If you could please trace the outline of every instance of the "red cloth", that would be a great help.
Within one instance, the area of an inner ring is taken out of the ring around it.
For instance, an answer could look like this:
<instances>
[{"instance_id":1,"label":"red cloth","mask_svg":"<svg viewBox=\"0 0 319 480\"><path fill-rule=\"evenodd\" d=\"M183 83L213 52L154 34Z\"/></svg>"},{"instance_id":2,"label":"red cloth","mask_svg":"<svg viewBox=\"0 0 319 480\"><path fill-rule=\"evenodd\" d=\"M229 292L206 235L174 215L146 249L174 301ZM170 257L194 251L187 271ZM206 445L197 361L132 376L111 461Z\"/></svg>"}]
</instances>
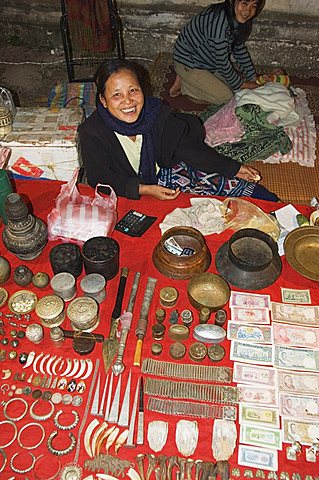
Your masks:
<instances>
[{"instance_id":1,"label":"red cloth","mask_svg":"<svg viewBox=\"0 0 319 480\"><path fill-rule=\"evenodd\" d=\"M187 297L187 280L171 280L158 272L152 263L152 253L161 236L158 225L165 215L177 207L190 207L188 194L181 194L175 201L160 201L150 197L144 197L138 201L132 201L122 198L118 199L118 215L120 219L131 207L146 214L159 216L157 222L140 238L132 238L115 231L113 237L120 243L120 267L127 266L130 270L124 297L123 308L127 307L128 299L135 272L141 272L141 279L135 306L132 325L124 357L125 370L122 376L122 396L130 368L132 372L131 405L132 406L136 383L140 375L140 368L132 366L136 343L135 331L148 276L158 279L155 294L150 308L148 330L143 346L142 358L151 357L152 340L151 327L155 322L155 311L159 306L159 290L165 286L174 286L178 289L179 297L175 308L180 312L188 307L193 311L194 319L193 326L198 320L198 313L191 307ZM59 192L61 182L32 180L34 181L16 181L16 191L28 199L32 205L34 214L45 220L47 215L54 205L54 200ZM278 280L271 286L257 293L270 293L272 301L281 301L281 287L294 288L309 288L313 304L319 305L319 296L318 283L307 279L295 272L283 257L283 271ZM34 345L26 339L22 339L18 348L18 353L31 351L48 353L66 358L81 358L72 350L72 340L66 340L61 348L54 347L49 337L49 333L46 328L44 341L38 345ZM100 325L94 332L104 334L106 338L109 333L111 313L114 307L119 278L119 274L107 283L106 299L100 306ZM0 242L0 253L10 261L12 270L18 265L27 263L33 272L45 271L51 276L53 275L48 257L51 248L60 242L49 242L39 257L30 262L20 260L5 250ZM211 448L213 420L198 419L199 429L199 439L197 448L192 458L208 461L214 461ZM305 462L305 446L296 462L286 460L286 443L282 450L279 454L279 471L306 473L314 475L318 473L318 465ZM145 408L145 424L152 420L161 419L169 422L169 433L166 445L161 453L168 455L179 455L175 442L175 426L180 418L148 412ZM14 373L26 372L26 379L32 374L32 366L24 370L17 360L7 360L1 363L1 369L9 369L13 372L9 379L1 381L2 385L7 382L10 388L13 383L20 389L30 384L25 381L14 380ZM205 237L212 254L212 262L208 271L217 273L214 263L215 252L231 235L233 231L226 231L222 234ZM83 395L83 404L79 407L56 405L55 412L62 408L66 413L76 409L80 414L80 422L72 432L78 437L90 386L90 378L86 382L87 388ZM134 460L137 453L153 453L149 448L146 436L147 430L146 425L144 445L133 449L121 448L118 455L121 459ZM43 423L46 433L45 441L36 449L30 452L37 456L47 452L46 441L51 432L56 430L52 418ZM89 357L93 360L99 358L101 362L100 369L101 380L100 399L102 394L105 378L101 352L101 344L96 344L95 349ZM163 342L163 353L158 359L165 361L171 360L168 352L171 342L167 333L169 325L166 318L166 334ZM60 431L53 444L61 449L71 443L67 432ZM94 417L89 414L81 438L81 446L79 464L83 467L85 461L88 457L83 446L83 438L87 426ZM251 200L268 213L282 205L256 200ZM0 444L12 437L12 427L2 425ZM30 463L30 458L23 454L13 463L20 468L26 468ZM4 286L11 295L22 288L13 283L13 274ZM33 290L39 298L52 292L50 287L41 290L29 285L27 289ZM9 459L16 452L20 451L17 440L5 450ZM229 354L230 342L226 339L223 343L227 353L221 365L230 366ZM35 421L28 414L16 424L19 430L27 423ZM49 411L49 405L42 400L35 409L36 413ZM68 455L60 457L62 465L73 462L75 450ZM15 402L9 412L13 415L19 415L22 407L20 402ZM32 441L28 439L28 432L22 439L23 443L31 442L35 444L41 434L36 430ZM14 475L7 464L0 478L6 480ZM81 193L93 195L93 189L86 186L80 186ZM230 460L231 468L236 467L237 448ZM297 206L301 213L309 215L311 209L304 206ZM9 319L4 319L7 338L13 327L8 325ZM68 417L61 417L61 423L71 423L73 414ZM0 392L0 400L9 400L8 393ZM34 400L31 396L22 395L30 406ZM85 272L77 281L77 296L81 295L79 283ZM191 334L186 343L188 347L195 341ZM70 328L70 320L66 319L62 328ZM36 315L33 311L31 322L39 321ZM1 308L2 313L8 313L10 309L6 306ZM1 346L7 353L13 348L9 346ZM182 362L192 363L187 354ZM0 412L0 421L4 419L2 406ZM27 478L36 478L30 473L26 473ZM213 365L207 358L203 364ZM244 471L246 467L240 467L242 479ZM114 455L114 445L108 453ZM117 381L115 377L113 385L113 392ZM63 394L67 391L55 389ZM51 471L46 471L47 479ZM145 395L145 407L148 403ZM172 309L167 309L168 316ZM105 453L104 446L101 453Z\"/></svg>"}]
</instances>

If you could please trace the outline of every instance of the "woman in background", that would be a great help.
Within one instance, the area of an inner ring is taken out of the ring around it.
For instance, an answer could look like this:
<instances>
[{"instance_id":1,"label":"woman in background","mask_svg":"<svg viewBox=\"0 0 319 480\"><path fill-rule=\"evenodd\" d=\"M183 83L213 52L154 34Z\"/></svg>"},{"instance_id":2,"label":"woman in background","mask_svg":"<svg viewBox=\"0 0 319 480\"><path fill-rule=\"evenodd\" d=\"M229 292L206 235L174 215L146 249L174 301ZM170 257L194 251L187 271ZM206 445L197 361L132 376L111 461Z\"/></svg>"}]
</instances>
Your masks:
<instances>
[{"instance_id":1,"label":"woman in background","mask_svg":"<svg viewBox=\"0 0 319 480\"><path fill-rule=\"evenodd\" d=\"M234 160L219 153L204 142L205 130L198 117L191 115L174 112L157 98L144 97L139 71L134 64L124 60L111 60L101 65L95 76L98 98L97 110L79 127L80 148L88 182L93 188L98 183L111 185L117 195L133 199L139 199L141 195L150 195L163 200L175 199L181 191L209 195L250 196L278 202L278 197L254 182L260 179L258 171L253 168L240 164ZM204 185L203 180L209 178Z\"/></svg>"},{"instance_id":2,"label":"woman in background","mask_svg":"<svg viewBox=\"0 0 319 480\"><path fill-rule=\"evenodd\" d=\"M173 85L170 89L170 94L173 98L181 93L196 99L206 101L213 104L220 104L228 102L237 90L245 88L252 89L258 87L256 80L256 72L245 43L251 33L253 20L259 15L265 4L265 0L226 0L222 3L211 5L195 16L185 25L177 39L173 50L174 65L177 76Z\"/></svg>"}]
</instances>

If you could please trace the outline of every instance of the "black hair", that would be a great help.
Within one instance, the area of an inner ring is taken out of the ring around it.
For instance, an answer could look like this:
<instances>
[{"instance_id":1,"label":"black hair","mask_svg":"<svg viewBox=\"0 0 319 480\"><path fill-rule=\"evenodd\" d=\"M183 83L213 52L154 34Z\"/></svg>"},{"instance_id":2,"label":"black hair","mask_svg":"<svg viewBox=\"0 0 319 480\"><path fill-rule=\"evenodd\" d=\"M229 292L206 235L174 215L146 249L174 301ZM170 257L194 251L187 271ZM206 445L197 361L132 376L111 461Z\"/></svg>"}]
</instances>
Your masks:
<instances>
[{"instance_id":1,"label":"black hair","mask_svg":"<svg viewBox=\"0 0 319 480\"><path fill-rule=\"evenodd\" d=\"M94 77L94 81L96 85L97 89L97 95L103 95L105 90L105 84L110 76L114 73L116 73L122 70L127 70L133 73L136 77L144 93L144 80L142 71L142 67L136 63L123 59L112 59L104 62L100 65L95 73Z\"/></svg>"},{"instance_id":2,"label":"black hair","mask_svg":"<svg viewBox=\"0 0 319 480\"><path fill-rule=\"evenodd\" d=\"M257 6L256 11L254 16L244 23L239 23L236 31L234 26L235 14L235 5L237 0L225 0L224 7L226 14L231 30L235 35L234 41L234 45L239 43L243 43L247 40L251 33L253 20L261 13L265 5L266 0L257 0Z\"/></svg>"}]
</instances>

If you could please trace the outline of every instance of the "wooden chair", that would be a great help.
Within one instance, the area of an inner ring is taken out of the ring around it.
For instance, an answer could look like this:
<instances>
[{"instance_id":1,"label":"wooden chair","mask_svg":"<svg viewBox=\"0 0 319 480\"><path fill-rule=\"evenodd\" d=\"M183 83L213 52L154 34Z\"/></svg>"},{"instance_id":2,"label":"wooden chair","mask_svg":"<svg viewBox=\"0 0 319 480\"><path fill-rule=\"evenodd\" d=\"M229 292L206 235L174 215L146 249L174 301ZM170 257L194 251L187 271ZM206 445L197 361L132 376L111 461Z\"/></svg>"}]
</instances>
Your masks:
<instances>
[{"instance_id":1,"label":"wooden chair","mask_svg":"<svg viewBox=\"0 0 319 480\"><path fill-rule=\"evenodd\" d=\"M120 17L118 15L115 0L86 0L86 2L80 2L80 0L61 0L61 9L62 13L60 21L60 29L62 37L69 82L83 82L92 81L93 75L96 68L102 61L108 58L124 58L124 46L122 36L122 29Z\"/></svg>"}]
</instances>

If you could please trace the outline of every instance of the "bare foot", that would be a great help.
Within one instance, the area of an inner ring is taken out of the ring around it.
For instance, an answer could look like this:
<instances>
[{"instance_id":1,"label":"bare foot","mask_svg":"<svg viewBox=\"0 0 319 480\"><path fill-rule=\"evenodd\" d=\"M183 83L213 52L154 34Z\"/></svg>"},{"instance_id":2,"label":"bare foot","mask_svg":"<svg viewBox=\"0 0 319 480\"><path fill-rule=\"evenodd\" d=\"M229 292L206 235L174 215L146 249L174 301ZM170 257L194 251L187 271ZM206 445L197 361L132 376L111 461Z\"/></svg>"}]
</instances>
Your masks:
<instances>
[{"instance_id":1,"label":"bare foot","mask_svg":"<svg viewBox=\"0 0 319 480\"><path fill-rule=\"evenodd\" d=\"M178 75L176 75L175 80L169 91L169 95L173 98L176 97L181 94L181 77Z\"/></svg>"}]
</instances>

